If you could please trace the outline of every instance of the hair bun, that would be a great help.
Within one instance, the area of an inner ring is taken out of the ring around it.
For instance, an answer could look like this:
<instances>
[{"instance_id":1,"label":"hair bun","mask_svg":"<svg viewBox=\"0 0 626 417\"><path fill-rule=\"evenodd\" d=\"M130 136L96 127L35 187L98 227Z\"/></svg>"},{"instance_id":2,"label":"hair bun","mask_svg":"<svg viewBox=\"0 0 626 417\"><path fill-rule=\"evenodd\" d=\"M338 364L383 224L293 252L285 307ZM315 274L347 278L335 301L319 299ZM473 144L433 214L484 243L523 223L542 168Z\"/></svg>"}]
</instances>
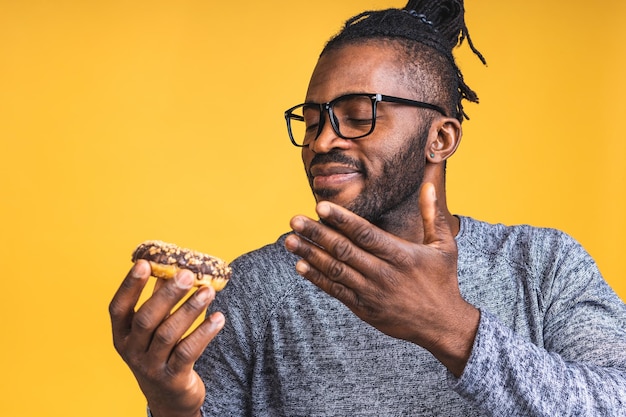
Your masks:
<instances>
[{"instance_id":1,"label":"hair bun","mask_svg":"<svg viewBox=\"0 0 626 417\"><path fill-rule=\"evenodd\" d=\"M462 1L448 0L409 0L404 9L415 17L419 17L424 23L430 23L439 34L440 38L446 45L450 49L454 48L459 42L460 37L465 28L464 19L464 10Z\"/></svg>"},{"instance_id":2,"label":"hair bun","mask_svg":"<svg viewBox=\"0 0 626 417\"><path fill-rule=\"evenodd\" d=\"M466 37L471 49L478 57L484 65L486 61L482 54L474 47L464 20L464 13L465 13L463 0L408 0L407 5L403 8L411 15L418 18L424 23L431 24L438 33L440 41L442 42L451 50L456 46L461 44Z\"/></svg>"}]
</instances>

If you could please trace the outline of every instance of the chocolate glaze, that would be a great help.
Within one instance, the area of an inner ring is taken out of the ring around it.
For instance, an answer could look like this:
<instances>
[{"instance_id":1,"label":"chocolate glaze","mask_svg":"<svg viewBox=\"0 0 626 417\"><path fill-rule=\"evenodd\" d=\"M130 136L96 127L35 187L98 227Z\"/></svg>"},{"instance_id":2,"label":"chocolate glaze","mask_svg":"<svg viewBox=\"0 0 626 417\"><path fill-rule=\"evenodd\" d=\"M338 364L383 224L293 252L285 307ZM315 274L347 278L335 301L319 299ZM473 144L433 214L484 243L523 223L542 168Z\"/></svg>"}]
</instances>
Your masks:
<instances>
[{"instance_id":1,"label":"chocolate glaze","mask_svg":"<svg viewBox=\"0 0 626 417\"><path fill-rule=\"evenodd\" d=\"M141 243L134 251L132 257L132 261L135 262L139 259L143 259L165 265L172 265L192 271L201 279L203 275L207 275L221 279L230 279L231 269L226 262L220 259L194 250L178 247L177 245L156 240L152 240Z\"/></svg>"}]
</instances>

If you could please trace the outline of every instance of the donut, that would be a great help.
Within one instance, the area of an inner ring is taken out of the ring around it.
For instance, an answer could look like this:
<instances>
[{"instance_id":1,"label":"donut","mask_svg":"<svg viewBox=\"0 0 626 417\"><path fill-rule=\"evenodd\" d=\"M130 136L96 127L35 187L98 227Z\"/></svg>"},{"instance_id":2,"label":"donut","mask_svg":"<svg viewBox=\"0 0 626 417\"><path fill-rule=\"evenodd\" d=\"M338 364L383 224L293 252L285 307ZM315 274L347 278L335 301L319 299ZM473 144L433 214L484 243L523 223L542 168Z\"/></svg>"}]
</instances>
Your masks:
<instances>
[{"instance_id":1,"label":"donut","mask_svg":"<svg viewBox=\"0 0 626 417\"><path fill-rule=\"evenodd\" d=\"M149 262L151 267L151 275L157 278L168 279L172 279L179 269L189 269L195 276L194 286L211 286L217 291L221 290L225 287L229 280L232 272L230 266L224 261L216 257L193 250L179 247L175 244L163 242L158 240L150 240L142 243L136 248L132 255L132 261L135 262L141 258Z\"/></svg>"}]
</instances>

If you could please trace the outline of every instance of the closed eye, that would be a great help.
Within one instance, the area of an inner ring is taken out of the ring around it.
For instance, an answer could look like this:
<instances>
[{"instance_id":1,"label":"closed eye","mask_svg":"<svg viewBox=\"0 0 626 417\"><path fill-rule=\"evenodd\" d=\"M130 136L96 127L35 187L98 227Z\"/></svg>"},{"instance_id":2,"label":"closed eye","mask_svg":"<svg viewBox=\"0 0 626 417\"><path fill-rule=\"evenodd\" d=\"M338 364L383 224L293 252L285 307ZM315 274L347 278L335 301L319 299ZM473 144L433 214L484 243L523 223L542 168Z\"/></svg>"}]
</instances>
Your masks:
<instances>
[{"instance_id":1,"label":"closed eye","mask_svg":"<svg viewBox=\"0 0 626 417\"><path fill-rule=\"evenodd\" d=\"M343 122L353 125L367 125L371 124L373 119L371 118L365 118L361 119L357 118L348 118Z\"/></svg>"},{"instance_id":2,"label":"closed eye","mask_svg":"<svg viewBox=\"0 0 626 417\"><path fill-rule=\"evenodd\" d=\"M306 126L306 131L307 133L312 132L317 132L319 125L318 123L314 124L311 124Z\"/></svg>"}]
</instances>

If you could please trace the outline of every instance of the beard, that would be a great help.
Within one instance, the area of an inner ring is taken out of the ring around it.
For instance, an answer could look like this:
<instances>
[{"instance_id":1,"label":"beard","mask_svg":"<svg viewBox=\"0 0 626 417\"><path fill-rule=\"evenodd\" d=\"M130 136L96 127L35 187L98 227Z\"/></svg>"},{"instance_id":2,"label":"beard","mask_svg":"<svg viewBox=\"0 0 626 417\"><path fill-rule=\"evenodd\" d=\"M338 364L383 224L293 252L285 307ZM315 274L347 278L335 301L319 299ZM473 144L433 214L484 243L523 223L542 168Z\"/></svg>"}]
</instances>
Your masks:
<instances>
[{"instance_id":1,"label":"beard","mask_svg":"<svg viewBox=\"0 0 626 417\"><path fill-rule=\"evenodd\" d=\"M394 154L382 157L382 171L376 176L366 170L365 166L358 160L352 158L337 150L324 154L316 154L311 162L311 166L317 163L337 162L358 169L364 176L364 188L357 197L345 205L346 208L374 224L385 229L386 219L393 219L393 223L402 222L402 217L412 211L419 210L417 196L424 177L425 160L423 153L428 133L428 126L423 125L422 129L411 137L404 141L404 145ZM329 200L340 192L340 190L324 189L317 191L317 201ZM312 178L309 176L309 184L313 187Z\"/></svg>"}]
</instances>

